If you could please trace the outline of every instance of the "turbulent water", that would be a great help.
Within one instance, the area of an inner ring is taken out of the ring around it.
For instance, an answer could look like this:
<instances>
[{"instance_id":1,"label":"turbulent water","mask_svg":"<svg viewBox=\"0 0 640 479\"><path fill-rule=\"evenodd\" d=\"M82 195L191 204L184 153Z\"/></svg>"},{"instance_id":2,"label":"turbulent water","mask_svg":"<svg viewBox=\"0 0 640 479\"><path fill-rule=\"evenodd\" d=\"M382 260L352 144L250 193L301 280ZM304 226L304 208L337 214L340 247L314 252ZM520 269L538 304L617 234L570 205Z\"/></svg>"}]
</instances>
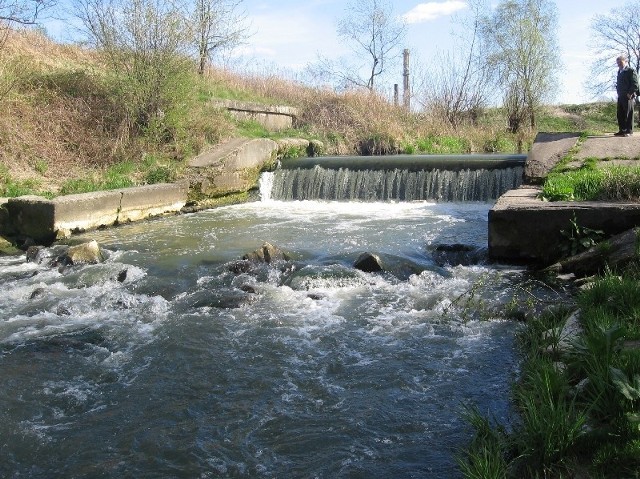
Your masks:
<instances>
[{"instance_id":1,"label":"turbulent water","mask_svg":"<svg viewBox=\"0 0 640 479\"><path fill-rule=\"evenodd\" d=\"M508 388L518 365L513 346L515 323L478 316L462 306L471 298L497 308L508 301L522 272L485 265L451 266L435 260L434 245L458 243L479 247L486 245L488 203L365 203L264 201L120 227L83 236L97 240L109 253L103 264L63 268L51 267L49 259L27 262L24 257L0 258L0 379L0 477L131 477L354 478L459 477L455 457L472 435L460 414L467 403L501 418L509 412ZM242 255L259 247L266 240L288 252L293 260L269 265L240 262ZM366 273L353 269L353 261L364 251L378 254L390 265L388 273Z\"/></svg>"}]
</instances>

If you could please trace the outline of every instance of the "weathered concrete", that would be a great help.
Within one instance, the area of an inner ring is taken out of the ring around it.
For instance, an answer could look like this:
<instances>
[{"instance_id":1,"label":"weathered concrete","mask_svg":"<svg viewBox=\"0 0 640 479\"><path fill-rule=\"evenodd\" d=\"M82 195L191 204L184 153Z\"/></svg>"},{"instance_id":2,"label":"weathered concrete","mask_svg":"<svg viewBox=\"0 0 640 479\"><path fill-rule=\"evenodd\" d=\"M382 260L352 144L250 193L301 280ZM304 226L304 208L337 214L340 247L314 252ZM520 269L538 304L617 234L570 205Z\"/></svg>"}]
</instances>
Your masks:
<instances>
[{"instance_id":1,"label":"weathered concrete","mask_svg":"<svg viewBox=\"0 0 640 479\"><path fill-rule=\"evenodd\" d=\"M600 166L605 167L622 162L627 164L640 158L640 133L629 137L616 137L611 134L587 138L578 142L578 134L566 133L555 134L539 133L525 164L525 185L517 190L509 191L500 198L489 213L489 257L497 261L549 264L560 257L562 244L568 241L561 231L570 231L573 218L580 227L603 231L607 235L615 235L640 225L640 202L545 202L538 198L540 190L536 185L543 182L549 171L562 159L570 153L578 168L588 158L613 161L601 162Z\"/></svg>"},{"instance_id":2,"label":"weathered concrete","mask_svg":"<svg viewBox=\"0 0 640 479\"><path fill-rule=\"evenodd\" d=\"M36 196L26 196L9 199L6 204L7 222L11 228L11 234L33 238L36 242L46 244L74 233L165 214L176 213L187 203L188 183L180 182L173 184L161 184L81 194L61 196L51 200Z\"/></svg>"},{"instance_id":3,"label":"weathered concrete","mask_svg":"<svg viewBox=\"0 0 640 479\"><path fill-rule=\"evenodd\" d=\"M275 141L268 139L257 139L237 138L202 153L189 162L189 179L193 194L207 196L222 196L228 194L248 191L256 185L260 169L266 164L274 159L279 146Z\"/></svg>"},{"instance_id":4,"label":"weathered concrete","mask_svg":"<svg viewBox=\"0 0 640 479\"><path fill-rule=\"evenodd\" d=\"M605 160L622 159L631 160L640 158L640 133L637 133L630 137L616 137L608 135L588 137L581 145L579 149L573 157L577 160L583 160L589 158L595 158L601 160Z\"/></svg>"},{"instance_id":5,"label":"weathered concrete","mask_svg":"<svg viewBox=\"0 0 640 479\"><path fill-rule=\"evenodd\" d=\"M492 259L500 261L549 264L557 259L561 253L560 244L568 242L562 231L570 232L571 222L574 218L579 226L603 231L607 235L614 235L640 225L640 203L586 202L545 202L538 198L540 188L528 186L516 190L512 190L500 197L489 213L489 255Z\"/></svg>"},{"instance_id":6,"label":"weathered concrete","mask_svg":"<svg viewBox=\"0 0 640 479\"><path fill-rule=\"evenodd\" d=\"M296 108L286 106L266 105L256 103L231 100L215 100L214 104L222 108L227 109L232 116L239 120L251 120L256 121L268 129L274 131L279 131L292 128L294 119L299 114Z\"/></svg>"},{"instance_id":7,"label":"weathered concrete","mask_svg":"<svg viewBox=\"0 0 640 479\"><path fill-rule=\"evenodd\" d=\"M579 134L575 133L546 133L542 132L537 134L526 162L524 173L524 180L525 184L541 184L552 168L556 165L558 161L565 157L573 147L575 147L579 138Z\"/></svg>"}]
</instances>

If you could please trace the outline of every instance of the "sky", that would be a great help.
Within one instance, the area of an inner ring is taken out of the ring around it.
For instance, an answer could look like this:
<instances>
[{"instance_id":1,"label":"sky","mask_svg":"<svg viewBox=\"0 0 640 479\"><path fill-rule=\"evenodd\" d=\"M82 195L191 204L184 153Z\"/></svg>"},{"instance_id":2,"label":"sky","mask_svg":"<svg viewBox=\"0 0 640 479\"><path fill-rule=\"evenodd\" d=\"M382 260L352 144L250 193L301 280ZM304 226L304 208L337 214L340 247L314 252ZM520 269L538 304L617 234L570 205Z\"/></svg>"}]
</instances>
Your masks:
<instances>
[{"instance_id":1,"label":"sky","mask_svg":"<svg viewBox=\"0 0 640 479\"><path fill-rule=\"evenodd\" d=\"M285 76L294 77L322 57L334 60L350 53L349 45L337 36L337 22L345 16L350 1L340 0L243 0L240 5L247 15L246 23L251 34L246 43L236 50L231 58L233 64L258 73L281 73ZM608 14L614 8L622 6L628 0L556 0L559 28L558 36L561 60L558 93L553 103L570 104L589 102L597 99L590 96L583 84L588 75L591 52L590 24L595 14ZM455 34L462 32L459 16L470 10L465 0L429 0L420 2L415 0L390 0L395 14L407 22L407 37L403 47L410 50L412 75L436 61L438 55L453 49ZM59 39L65 36L62 24L46 26L50 34ZM388 91L392 91L394 82L402 85L402 72L399 64L397 75L389 82ZM612 57L612 79L616 67Z\"/></svg>"},{"instance_id":2,"label":"sky","mask_svg":"<svg viewBox=\"0 0 640 479\"><path fill-rule=\"evenodd\" d=\"M341 42L336 32L337 21L344 16L349 2L336 0L276 0L245 0L243 4L254 34L239 51L246 63L290 71L299 71L309 64L317 61L319 56L334 58L349 53L348 46ZM589 102L594 100L584 88L583 82L589 73L590 51L590 24L595 14L608 14L613 8L622 6L627 0L557 0L559 30L558 34L561 63L560 84L555 103L568 104ZM465 0L430 0L425 2L406 0L396 0L392 2L394 12L407 21L408 33L405 47L411 51L411 65L426 66L436 58L439 52L451 50L453 43L454 35L461 27L455 14L462 14L469 10ZM402 84L402 72L398 71L396 83ZM612 57L612 76L616 67Z\"/></svg>"}]
</instances>

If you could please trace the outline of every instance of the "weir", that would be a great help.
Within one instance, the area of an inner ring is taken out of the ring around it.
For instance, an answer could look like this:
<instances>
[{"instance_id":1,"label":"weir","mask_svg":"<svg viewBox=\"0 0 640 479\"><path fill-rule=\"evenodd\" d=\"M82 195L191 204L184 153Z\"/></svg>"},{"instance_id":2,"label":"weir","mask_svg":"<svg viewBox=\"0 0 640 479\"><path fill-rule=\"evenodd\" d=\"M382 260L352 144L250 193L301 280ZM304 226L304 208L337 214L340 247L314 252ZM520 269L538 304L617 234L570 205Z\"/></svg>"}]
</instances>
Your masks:
<instances>
[{"instance_id":1,"label":"weir","mask_svg":"<svg viewBox=\"0 0 640 479\"><path fill-rule=\"evenodd\" d=\"M398 201L432 200L441 201L486 201L495 200L507 191L516 188L522 183L523 167L527 155L397 155L384 157L335 157L309 158L283 161L280 167L268 181L270 187L267 196L275 200Z\"/></svg>"}]
</instances>

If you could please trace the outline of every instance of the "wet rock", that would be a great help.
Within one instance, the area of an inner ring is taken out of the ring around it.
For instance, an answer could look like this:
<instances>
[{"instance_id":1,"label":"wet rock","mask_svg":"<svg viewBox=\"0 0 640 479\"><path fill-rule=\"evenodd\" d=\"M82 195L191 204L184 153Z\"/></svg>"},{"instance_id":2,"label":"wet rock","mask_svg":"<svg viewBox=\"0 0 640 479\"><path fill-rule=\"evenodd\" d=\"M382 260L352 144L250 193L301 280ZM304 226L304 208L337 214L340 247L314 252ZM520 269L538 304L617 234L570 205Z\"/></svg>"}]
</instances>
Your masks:
<instances>
[{"instance_id":1,"label":"wet rock","mask_svg":"<svg viewBox=\"0 0 640 479\"><path fill-rule=\"evenodd\" d=\"M31 292L30 299L36 299L41 297L45 295L46 291L45 288L41 287L37 287L32 293Z\"/></svg>"},{"instance_id":2,"label":"wet rock","mask_svg":"<svg viewBox=\"0 0 640 479\"><path fill-rule=\"evenodd\" d=\"M40 263L43 257L43 253L46 252L46 248L43 246L39 246L35 245L27 248L26 253L26 258L27 262L35 262Z\"/></svg>"},{"instance_id":3,"label":"wet rock","mask_svg":"<svg viewBox=\"0 0 640 479\"><path fill-rule=\"evenodd\" d=\"M315 301L321 300L324 299L324 295L323 295L316 293L310 293L306 296L309 298Z\"/></svg>"},{"instance_id":4,"label":"wet rock","mask_svg":"<svg viewBox=\"0 0 640 479\"><path fill-rule=\"evenodd\" d=\"M607 269L615 271L626 267L638 261L637 247L640 236L640 228L635 228L614 236L602 242L586 251L563 260L547 268L547 271L554 272L564 275L568 274L572 274L579 278L587 277L601 273Z\"/></svg>"},{"instance_id":5,"label":"wet rock","mask_svg":"<svg viewBox=\"0 0 640 479\"><path fill-rule=\"evenodd\" d=\"M380 257L376 255L371 253L365 252L360 255L356 260L353 266L357 269L369 273L380 272L384 270L382 264Z\"/></svg>"},{"instance_id":6,"label":"wet rock","mask_svg":"<svg viewBox=\"0 0 640 479\"><path fill-rule=\"evenodd\" d=\"M284 261L290 260L289 256L277 247L267 242L265 242L260 248L253 252L248 254L244 255L242 259L255 262L261 262L269 264L279 260Z\"/></svg>"},{"instance_id":7,"label":"wet rock","mask_svg":"<svg viewBox=\"0 0 640 479\"><path fill-rule=\"evenodd\" d=\"M128 272L128 270L126 269L122 271L121 271L116 278L118 282L122 283L126 280Z\"/></svg>"},{"instance_id":8,"label":"wet rock","mask_svg":"<svg viewBox=\"0 0 640 479\"><path fill-rule=\"evenodd\" d=\"M74 246L70 246L65 253L59 256L56 260L56 265L61 266L92 264L97 264L104 261L104 255L100 247L96 241L92 239L92 241Z\"/></svg>"},{"instance_id":9,"label":"wet rock","mask_svg":"<svg viewBox=\"0 0 640 479\"><path fill-rule=\"evenodd\" d=\"M254 285L246 284L244 284L239 286L239 289L244 292L251 294L257 294L258 291Z\"/></svg>"},{"instance_id":10,"label":"wet rock","mask_svg":"<svg viewBox=\"0 0 640 479\"><path fill-rule=\"evenodd\" d=\"M227 269L231 272L238 275L240 274L247 273L251 268L251 263L247 260L239 260L227 264Z\"/></svg>"},{"instance_id":11,"label":"wet rock","mask_svg":"<svg viewBox=\"0 0 640 479\"><path fill-rule=\"evenodd\" d=\"M475 246L455 243L457 244L444 244L436 245L432 250L432 257L435 263L439 266L468 266L478 264L484 260L487 252L486 248L480 248Z\"/></svg>"}]
</instances>

